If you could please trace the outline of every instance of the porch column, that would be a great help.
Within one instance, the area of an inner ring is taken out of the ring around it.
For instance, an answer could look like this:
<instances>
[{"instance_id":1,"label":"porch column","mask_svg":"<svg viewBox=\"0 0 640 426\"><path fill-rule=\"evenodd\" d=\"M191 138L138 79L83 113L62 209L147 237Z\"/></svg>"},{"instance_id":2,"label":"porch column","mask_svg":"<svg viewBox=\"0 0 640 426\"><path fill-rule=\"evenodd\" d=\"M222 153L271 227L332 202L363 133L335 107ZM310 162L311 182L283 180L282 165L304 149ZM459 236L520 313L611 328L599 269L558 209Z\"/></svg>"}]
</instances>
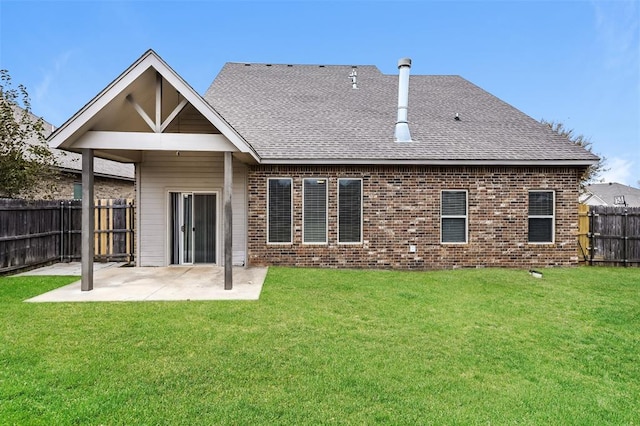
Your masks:
<instances>
[{"instance_id":1,"label":"porch column","mask_svg":"<svg viewBox=\"0 0 640 426\"><path fill-rule=\"evenodd\" d=\"M81 291L89 291L93 289L93 269L94 247L94 171L93 167L94 159L93 149L85 149L82 149L82 210L81 233Z\"/></svg>"},{"instance_id":2,"label":"porch column","mask_svg":"<svg viewBox=\"0 0 640 426\"><path fill-rule=\"evenodd\" d=\"M224 213L223 217L224 225L224 266L225 282L224 286L225 290L230 290L233 288L232 277L232 206L232 201L231 197L232 189L233 172L232 163L232 152L224 152L224 189L223 193L224 205Z\"/></svg>"}]
</instances>

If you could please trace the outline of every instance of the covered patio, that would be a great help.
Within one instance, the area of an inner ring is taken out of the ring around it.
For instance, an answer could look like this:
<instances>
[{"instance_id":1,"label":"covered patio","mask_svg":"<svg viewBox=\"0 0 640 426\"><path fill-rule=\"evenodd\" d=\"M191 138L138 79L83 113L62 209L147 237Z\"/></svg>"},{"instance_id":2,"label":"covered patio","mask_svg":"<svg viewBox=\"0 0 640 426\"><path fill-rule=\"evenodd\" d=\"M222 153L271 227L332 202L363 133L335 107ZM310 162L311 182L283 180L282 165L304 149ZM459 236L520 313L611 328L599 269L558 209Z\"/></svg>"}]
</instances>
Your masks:
<instances>
[{"instance_id":1,"label":"covered patio","mask_svg":"<svg viewBox=\"0 0 640 426\"><path fill-rule=\"evenodd\" d=\"M267 268L253 268L237 267L232 268L234 288L225 290L225 272L223 267L210 265L155 267L123 267L117 264L95 268L93 280L93 291L81 291L81 280L26 300L28 302L95 302L158 301L221 300L258 300L267 274ZM80 268L78 263L60 264L38 270L30 271L22 275L76 275Z\"/></svg>"},{"instance_id":2,"label":"covered patio","mask_svg":"<svg viewBox=\"0 0 640 426\"><path fill-rule=\"evenodd\" d=\"M101 288L98 275L94 276L94 157L135 164L136 174L136 267L159 267L166 271L169 280L185 274L195 274L192 283L203 292L213 291L211 286L197 278L209 272L215 283L221 273L225 291L234 291L234 277L240 273L232 265L246 265L246 208L244 179L246 165L258 160L252 149L204 99L158 56L150 49L54 133L49 140L49 146L82 154L82 247L81 290L87 292ZM147 273L131 268L122 280L146 281L141 276ZM110 277L108 287L118 286L116 277ZM163 275L156 269L154 280L161 282ZM108 271L118 276L122 272ZM199 298L194 294L190 299Z\"/></svg>"}]
</instances>

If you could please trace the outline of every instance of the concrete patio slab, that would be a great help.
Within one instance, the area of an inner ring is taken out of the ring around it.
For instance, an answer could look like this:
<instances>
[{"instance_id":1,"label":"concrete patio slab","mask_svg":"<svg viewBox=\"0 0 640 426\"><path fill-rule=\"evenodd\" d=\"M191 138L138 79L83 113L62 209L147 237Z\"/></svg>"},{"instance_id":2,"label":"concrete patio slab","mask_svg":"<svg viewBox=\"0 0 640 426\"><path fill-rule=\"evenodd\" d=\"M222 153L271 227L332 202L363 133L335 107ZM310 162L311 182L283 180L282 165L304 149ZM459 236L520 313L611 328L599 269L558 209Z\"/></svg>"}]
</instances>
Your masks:
<instances>
[{"instance_id":1,"label":"concrete patio slab","mask_svg":"<svg viewBox=\"0 0 640 426\"><path fill-rule=\"evenodd\" d=\"M80 281L65 286L27 300L27 302L87 302L110 301L151 301L206 300L258 300L267 272L267 268L255 268L233 267L233 290L224 290L224 268L217 266L172 266L170 267L114 267L100 268L94 272L94 288L90 291L81 291Z\"/></svg>"},{"instance_id":2,"label":"concrete patio slab","mask_svg":"<svg viewBox=\"0 0 640 426\"><path fill-rule=\"evenodd\" d=\"M42 267L13 275L16 276L45 275L52 275L81 276L81 262L61 262ZM122 266L126 263L116 262L94 262L94 272L103 269Z\"/></svg>"}]
</instances>

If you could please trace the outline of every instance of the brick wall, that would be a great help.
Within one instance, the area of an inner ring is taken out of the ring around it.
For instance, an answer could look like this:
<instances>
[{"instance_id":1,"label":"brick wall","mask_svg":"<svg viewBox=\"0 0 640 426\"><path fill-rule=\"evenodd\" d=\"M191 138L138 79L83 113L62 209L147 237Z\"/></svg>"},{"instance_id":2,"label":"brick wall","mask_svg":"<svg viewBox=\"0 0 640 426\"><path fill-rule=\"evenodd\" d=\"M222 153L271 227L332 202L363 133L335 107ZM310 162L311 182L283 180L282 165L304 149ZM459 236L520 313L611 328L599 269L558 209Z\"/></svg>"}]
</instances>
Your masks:
<instances>
[{"instance_id":1,"label":"brick wall","mask_svg":"<svg viewBox=\"0 0 640 426\"><path fill-rule=\"evenodd\" d=\"M518 267L567 266L577 264L576 250L578 183L582 170L575 168L494 167L362 166L261 166L250 168L248 183L248 256L250 265L278 265L332 267L418 269L435 269L465 267ZM293 177L293 244L267 244L266 190L268 177ZM302 244L302 178L328 178L328 245ZM337 179L350 177L363 179L363 244L337 244ZM440 244L440 192L444 190L464 189L468 191L468 244ZM555 190L555 244L531 244L527 242L528 212L528 191L536 189ZM409 245L416 245L416 253L409 253Z\"/></svg>"},{"instance_id":2,"label":"brick wall","mask_svg":"<svg viewBox=\"0 0 640 426\"><path fill-rule=\"evenodd\" d=\"M24 192L15 198L44 199L73 199L74 193L74 183L81 183L81 174L76 175L68 173L61 173L56 177L55 181L45 182L29 192ZM94 176L94 198L101 199L135 198L135 182L126 180Z\"/></svg>"}]
</instances>

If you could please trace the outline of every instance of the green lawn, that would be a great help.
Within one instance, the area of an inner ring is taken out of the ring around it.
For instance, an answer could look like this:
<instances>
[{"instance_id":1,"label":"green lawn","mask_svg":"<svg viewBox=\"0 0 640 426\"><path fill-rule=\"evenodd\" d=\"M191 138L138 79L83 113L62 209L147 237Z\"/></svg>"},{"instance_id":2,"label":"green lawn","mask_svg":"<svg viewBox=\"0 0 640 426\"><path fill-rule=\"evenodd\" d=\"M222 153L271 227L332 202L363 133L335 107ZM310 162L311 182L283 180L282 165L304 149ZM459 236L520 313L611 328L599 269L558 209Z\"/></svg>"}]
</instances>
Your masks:
<instances>
[{"instance_id":1,"label":"green lawn","mask_svg":"<svg viewBox=\"0 0 640 426\"><path fill-rule=\"evenodd\" d=\"M260 301L27 304L22 300L75 280L71 277L0 277L0 424L239 424L568 424L640 424L640 268L585 268L544 270L544 279L532 278L526 271L489 269L423 272L351 271L270 268Z\"/></svg>"}]
</instances>

